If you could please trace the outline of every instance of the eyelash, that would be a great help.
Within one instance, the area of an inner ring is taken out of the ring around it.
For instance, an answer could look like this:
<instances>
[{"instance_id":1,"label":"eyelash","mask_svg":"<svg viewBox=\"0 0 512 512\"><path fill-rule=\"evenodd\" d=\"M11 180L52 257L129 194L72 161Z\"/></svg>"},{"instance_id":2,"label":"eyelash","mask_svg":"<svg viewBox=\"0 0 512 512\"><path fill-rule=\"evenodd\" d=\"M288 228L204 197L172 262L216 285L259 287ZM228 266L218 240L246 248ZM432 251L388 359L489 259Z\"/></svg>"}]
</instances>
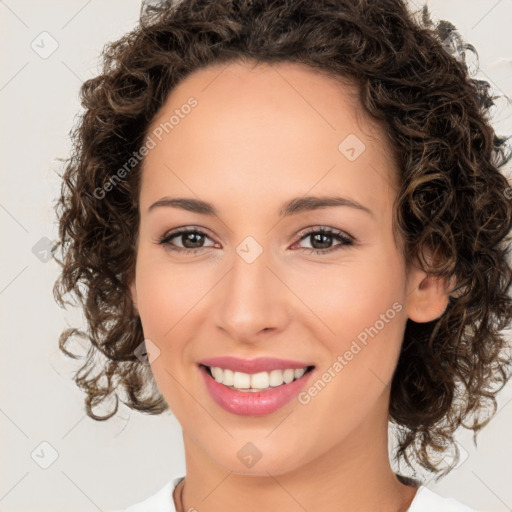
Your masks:
<instances>
[{"instance_id":1,"label":"eyelash","mask_svg":"<svg viewBox=\"0 0 512 512\"><path fill-rule=\"evenodd\" d=\"M308 231L300 236L298 241L294 243L295 244L313 235L320 234L328 235L342 243L333 247L326 249L301 248L311 254L311 253L320 254L325 254L333 252L342 248L354 245L354 241L353 238L343 234L343 232L324 227ZM167 249L177 252L186 252L194 254L207 248L208 247L190 248L186 248L173 246L170 244L170 240L184 234L195 234L204 235L209 238L207 234L197 229L182 228L165 235L159 239L157 243L163 246L167 246Z\"/></svg>"}]
</instances>

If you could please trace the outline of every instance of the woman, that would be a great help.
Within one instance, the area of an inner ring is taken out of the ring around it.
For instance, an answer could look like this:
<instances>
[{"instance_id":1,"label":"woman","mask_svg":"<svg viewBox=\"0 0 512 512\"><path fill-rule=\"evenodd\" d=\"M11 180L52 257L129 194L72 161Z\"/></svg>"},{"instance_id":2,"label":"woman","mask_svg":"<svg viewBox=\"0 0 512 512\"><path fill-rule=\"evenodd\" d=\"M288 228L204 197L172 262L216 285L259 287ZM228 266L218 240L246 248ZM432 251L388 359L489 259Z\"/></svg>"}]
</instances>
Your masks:
<instances>
[{"instance_id":1,"label":"woman","mask_svg":"<svg viewBox=\"0 0 512 512\"><path fill-rule=\"evenodd\" d=\"M139 27L106 48L104 73L82 85L83 116L74 135L75 151L65 168L59 215L63 270L55 289L57 301L71 291L81 300L90 326L87 335L71 329L61 334L61 349L74 334L88 337L92 351L75 380L85 391L88 415L103 420L117 413L118 396L129 407L154 415L170 409L182 425L187 475L176 475L156 494L126 510L163 511L279 510L424 511L467 511L472 509L392 470L388 454L388 421L400 428L397 458L442 477L453 467L443 467L438 456L455 452L454 432L463 422L476 432L488 419L488 405L496 400L488 385L506 382L511 373L502 332L512 320L507 237L512 226L508 182L498 169L506 161L503 140L496 136L485 115L492 102L485 85L470 78L459 48L448 47L454 28L445 22L433 28L424 9L422 21L414 18L400 0L287 1L283 0L227 1L182 0L145 8ZM92 410L111 395L117 400L115 410L101 418ZM91 376L98 351L107 357L99 375Z\"/></svg>"}]
</instances>

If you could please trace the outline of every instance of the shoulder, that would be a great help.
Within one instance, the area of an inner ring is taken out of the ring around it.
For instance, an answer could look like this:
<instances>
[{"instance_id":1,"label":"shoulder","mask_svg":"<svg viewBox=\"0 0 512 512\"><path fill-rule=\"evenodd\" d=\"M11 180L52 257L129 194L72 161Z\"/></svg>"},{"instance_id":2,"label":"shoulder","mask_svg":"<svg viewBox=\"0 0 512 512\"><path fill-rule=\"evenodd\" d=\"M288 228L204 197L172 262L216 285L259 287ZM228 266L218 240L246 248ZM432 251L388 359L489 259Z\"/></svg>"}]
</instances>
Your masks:
<instances>
[{"instance_id":1,"label":"shoulder","mask_svg":"<svg viewBox=\"0 0 512 512\"><path fill-rule=\"evenodd\" d=\"M407 512L480 512L452 498L446 498L441 496L422 485L421 484Z\"/></svg>"},{"instance_id":2,"label":"shoulder","mask_svg":"<svg viewBox=\"0 0 512 512\"><path fill-rule=\"evenodd\" d=\"M184 477L185 476L179 476L165 483L165 485L161 487L153 494L143 500L129 506L123 509L110 511L111 512L175 512L174 502L172 496L175 488Z\"/></svg>"}]
</instances>

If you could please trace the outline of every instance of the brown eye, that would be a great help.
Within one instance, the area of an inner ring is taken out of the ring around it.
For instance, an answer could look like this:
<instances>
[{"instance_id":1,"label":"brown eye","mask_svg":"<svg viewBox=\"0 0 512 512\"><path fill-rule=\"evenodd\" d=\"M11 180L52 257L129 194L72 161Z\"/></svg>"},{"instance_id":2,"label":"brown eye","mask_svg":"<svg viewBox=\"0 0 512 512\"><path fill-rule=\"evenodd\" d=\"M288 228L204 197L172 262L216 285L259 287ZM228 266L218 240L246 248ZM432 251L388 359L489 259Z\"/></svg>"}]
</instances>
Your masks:
<instances>
[{"instance_id":1,"label":"brown eye","mask_svg":"<svg viewBox=\"0 0 512 512\"><path fill-rule=\"evenodd\" d=\"M312 230L302 235L299 241L309 240L312 246L311 248L305 247L303 249L309 252L314 252L317 254L322 254L329 253L347 246L352 246L354 243L353 239L339 231L328 228L319 228L321 229ZM333 247L332 244L333 239L341 242Z\"/></svg>"},{"instance_id":2,"label":"brown eye","mask_svg":"<svg viewBox=\"0 0 512 512\"><path fill-rule=\"evenodd\" d=\"M167 249L180 252L181 251L190 251L194 253L208 247L203 245L205 240L210 238L205 233L196 229L181 229L165 235L160 239L158 243L166 247ZM181 246L171 241L175 240L181 240Z\"/></svg>"}]
</instances>

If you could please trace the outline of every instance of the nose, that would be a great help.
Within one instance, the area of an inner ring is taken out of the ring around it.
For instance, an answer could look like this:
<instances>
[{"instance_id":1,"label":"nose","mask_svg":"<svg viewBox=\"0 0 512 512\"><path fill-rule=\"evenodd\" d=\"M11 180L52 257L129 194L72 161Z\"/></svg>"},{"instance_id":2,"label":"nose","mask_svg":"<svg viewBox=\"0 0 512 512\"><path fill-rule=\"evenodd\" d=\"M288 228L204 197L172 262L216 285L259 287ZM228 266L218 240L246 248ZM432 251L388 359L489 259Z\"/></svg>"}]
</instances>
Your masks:
<instances>
[{"instance_id":1,"label":"nose","mask_svg":"<svg viewBox=\"0 0 512 512\"><path fill-rule=\"evenodd\" d=\"M289 302L291 293L283 282L271 263L269 252L264 250L254 261L249 262L237 253L234 254L232 267L223 280L222 285L218 287L216 301L216 321L218 328L227 333L232 340L243 343L254 343L261 339L262 333L279 332L284 330L289 319Z\"/></svg>"}]
</instances>

